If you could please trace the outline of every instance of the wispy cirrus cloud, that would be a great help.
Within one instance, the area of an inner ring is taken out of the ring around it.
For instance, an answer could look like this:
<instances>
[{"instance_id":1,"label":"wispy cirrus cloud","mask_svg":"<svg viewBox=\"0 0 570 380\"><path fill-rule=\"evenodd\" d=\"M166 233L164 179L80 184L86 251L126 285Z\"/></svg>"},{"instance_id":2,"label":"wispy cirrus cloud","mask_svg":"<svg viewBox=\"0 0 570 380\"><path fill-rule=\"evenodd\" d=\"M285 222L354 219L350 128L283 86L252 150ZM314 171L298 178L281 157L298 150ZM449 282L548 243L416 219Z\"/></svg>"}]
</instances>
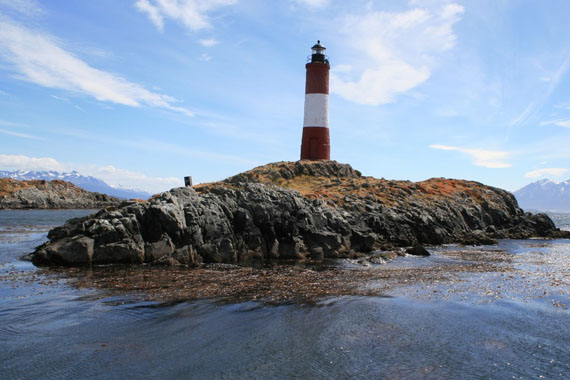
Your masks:
<instances>
[{"instance_id":1,"label":"wispy cirrus cloud","mask_svg":"<svg viewBox=\"0 0 570 380\"><path fill-rule=\"evenodd\" d=\"M0 119L0 125L4 126L13 127L18 127L25 126L22 124L13 122Z\"/></svg>"},{"instance_id":2,"label":"wispy cirrus cloud","mask_svg":"<svg viewBox=\"0 0 570 380\"><path fill-rule=\"evenodd\" d=\"M529 102L525 109L510 122L510 127L515 127L519 125L523 125L536 116L546 103L567 73L570 68L570 53L564 59L558 67L544 80L548 85L544 91L539 91L537 96Z\"/></svg>"},{"instance_id":3,"label":"wispy cirrus cloud","mask_svg":"<svg viewBox=\"0 0 570 380\"><path fill-rule=\"evenodd\" d=\"M235 4L237 0L138 0L135 5L140 12L146 13L150 20L160 31L164 31L164 23L165 19L170 19L181 24L187 29L192 32L204 29L213 28L208 13L219 9L223 7Z\"/></svg>"},{"instance_id":4,"label":"wispy cirrus cloud","mask_svg":"<svg viewBox=\"0 0 570 380\"><path fill-rule=\"evenodd\" d=\"M429 146L429 148L447 151L457 151L472 157L474 165L489 168L507 168L512 166L511 164L505 161L512 155L509 152L503 151L479 149L458 147L434 144Z\"/></svg>"},{"instance_id":5,"label":"wispy cirrus cloud","mask_svg":"<svg viewBox=\"0 0 570 380\"><path fill-rule=\"evenodd\" d=\"M29 29L0 15L0 58L12 64L12 68L18 78L44 87L69 91L90 96L100 101L135 107L145 106L161 108L192 116L193 112L185 108L175 105L176 99L170 96L153 92L136 83L130 81L118 75L94 68L61 46L60 41L42 31Z\"/></svg>"},{"instance_id":6,"label":"wispy cirrus cloud","mask_svg":"<svg viewBox=\"0 0 570 380\"><path fill-rule=\"evenodd\" d=\"M33 0L0 0L0 8L9 9L25 15L32 16L36 16L41 14L44 12L37 2Z\"/></svg>"},{"instance_id":7,"label":"wispy cirrus cloud","mask_svg":"<svg viewBox=\"0 0 570 380\"><path fill-rule=\"evenodd\" d=\"M540 123L541 126L548 125L554 125L566 128L570 128L570 120L566 119L555 119L557 120L552 120L544 121Z\"/></svg>"},{"instance_id":8,"label":"wispy cirrus cloud","mask_svg":"<svg viewBox=\"0 0 570 380\"><path fill-rule=\"evenodd\" d=\"M568 172L568 168L543 168L536 170L525 173L525 177L528 178L535 178L548 177L552 176L557 177L561 176Z\"/></svg>"},{"instance_id":9,"label":"wispy cirrus cloud","mask_svg":"<svg viewBox=\"0 0 570 380\"><path fill-rule=\"evenodd\" d=\"M438 55L454 46L456 39L452 26L461 19L464 9L460 4L450 3L433 8L414 8L401 12L369 11L364 14L346 16L340 20L341 32L346 36L347 42L357 53L358 60L349 64L343 63L343 71L333 70L331 77L331 91L346 99L360 104L379 105L393 102L396 96L412 89L429 79Z\"/></svg>"},{"instance_id":10,"label":"wispy cirrus cloud","mask_svg":"<svg viewBox=\"0 0 570 380\"><path fill-rule=\"evenodd\" d=\"M2 134L17 137L28 139L39 140L44 140L44 138L38 136L32 135L25 133L17 132L0 128L0 134Z\"/></svg>"},{"instance_id":11,"label":"wispy cirrus cloud","mask_svg":"<svg viewBox=\"0 0 570 380\"><path fill-rule=\"evenodd\" d=\"M33 135L26 133L19 132L12 130L15 128L21 129L22 128L30 128L24 124L3 120L0 119L0 126L7 127L11 129L0 128L0 134L22 138L28 139L39 140L46 140L39 136Z\"/></svg>"}]
</instances>

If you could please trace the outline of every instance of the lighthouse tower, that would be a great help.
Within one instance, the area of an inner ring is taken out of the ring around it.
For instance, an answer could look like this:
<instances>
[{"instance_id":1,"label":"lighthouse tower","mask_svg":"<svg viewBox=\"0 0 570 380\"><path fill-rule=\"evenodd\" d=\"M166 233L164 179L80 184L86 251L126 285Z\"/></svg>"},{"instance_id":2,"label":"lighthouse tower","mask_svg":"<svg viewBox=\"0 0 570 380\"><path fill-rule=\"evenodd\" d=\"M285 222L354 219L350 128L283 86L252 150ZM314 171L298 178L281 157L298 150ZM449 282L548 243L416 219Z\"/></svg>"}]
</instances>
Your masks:
<instances>
[{"instance_id":1,"label":"lighthouse tower","mask_svg":"<svg viewBox=\"0 0 570 380\"><path fill-rule=\"evenodd\" d=\"M329 73L330 67L328 59L325 54L326 49L319 41L312 48L312 54L309 61L306 65L306 83L304 113L304 119L301 150L301 160L330 160L329 114Z\"/></svg>"}]
</instances>

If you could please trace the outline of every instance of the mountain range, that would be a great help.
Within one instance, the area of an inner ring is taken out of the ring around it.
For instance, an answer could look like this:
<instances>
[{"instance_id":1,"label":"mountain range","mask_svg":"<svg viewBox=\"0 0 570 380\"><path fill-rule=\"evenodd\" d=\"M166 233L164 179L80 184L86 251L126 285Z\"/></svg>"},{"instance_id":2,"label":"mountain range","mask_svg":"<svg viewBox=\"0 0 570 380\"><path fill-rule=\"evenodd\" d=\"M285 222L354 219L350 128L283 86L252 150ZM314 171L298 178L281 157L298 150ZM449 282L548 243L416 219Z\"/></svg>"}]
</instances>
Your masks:
<instances>
[{"instance_id":1,"label":"mountain range","mask_svg":"<svg viewBox=\"0 0 570 380\"><path fill-rule=\"evenodd\" d=\"M513 192L521 208L525 210L557 211L562 212L570 212L570 180L559 182L547 179L543 179L532 183L514 192Z\"/></svg>"},{"instance_id":2,"label":"mountain range","mask_svg":"<svg viewBox=\"0 0 570 380\"><path fill-rule=\"evenodd\" d=\"M108 184L102 180L91 176L85 176L76 171L69 172L47 171L25 171L20 170L16 171L0 171L0 178L8 178L20 180L46 180L50 181L56 179L70 182L79 187L88 191L101 193L120 198L127 199L135 198L140 199L147 199L152 195L144 190L122 187Z\"/></svg>"}]
</instances>

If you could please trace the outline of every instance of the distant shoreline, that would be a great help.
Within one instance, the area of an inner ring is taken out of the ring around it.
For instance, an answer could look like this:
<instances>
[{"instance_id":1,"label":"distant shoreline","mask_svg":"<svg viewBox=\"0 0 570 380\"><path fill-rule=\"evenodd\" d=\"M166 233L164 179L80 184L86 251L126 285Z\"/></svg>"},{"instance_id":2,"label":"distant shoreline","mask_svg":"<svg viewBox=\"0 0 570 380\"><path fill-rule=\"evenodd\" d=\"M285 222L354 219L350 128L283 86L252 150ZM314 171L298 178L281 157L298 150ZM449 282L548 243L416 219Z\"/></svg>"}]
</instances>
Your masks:
<instances>
[{"instance_id":1,"label":"distant shoreline","mask_svg":"<svg viewBox=\"0 0 570 380\"><path fill-rule=\"evenodd\" d=\"M96 193L87 191L76 186L69 182L58 180L47 181L45 180L29 180L25 181L6 178L0 178L0 210L5 209L101 209L105 207L119 205L122 201L121 199L104 194Z\"/></svg>"}]
</instances>

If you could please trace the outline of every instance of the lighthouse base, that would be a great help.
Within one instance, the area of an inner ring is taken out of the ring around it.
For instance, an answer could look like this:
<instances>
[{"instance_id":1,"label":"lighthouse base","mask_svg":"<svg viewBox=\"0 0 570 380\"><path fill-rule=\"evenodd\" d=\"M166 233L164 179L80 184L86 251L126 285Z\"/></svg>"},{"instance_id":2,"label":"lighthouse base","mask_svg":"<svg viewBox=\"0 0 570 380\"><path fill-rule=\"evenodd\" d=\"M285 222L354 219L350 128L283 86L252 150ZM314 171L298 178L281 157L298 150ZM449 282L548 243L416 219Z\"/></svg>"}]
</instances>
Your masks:
<instances>
[{"instance_id":1,"label":"lighthouse base","mask_svg":"<svg viewBox=\"0 0 570 380\"><path fill-rule=\"evenodd\" d=\"M301 160L330 160L330 143L329 128L325 127L304 127L303 131L301 149Z\"/></svg>"}]
</instances>

